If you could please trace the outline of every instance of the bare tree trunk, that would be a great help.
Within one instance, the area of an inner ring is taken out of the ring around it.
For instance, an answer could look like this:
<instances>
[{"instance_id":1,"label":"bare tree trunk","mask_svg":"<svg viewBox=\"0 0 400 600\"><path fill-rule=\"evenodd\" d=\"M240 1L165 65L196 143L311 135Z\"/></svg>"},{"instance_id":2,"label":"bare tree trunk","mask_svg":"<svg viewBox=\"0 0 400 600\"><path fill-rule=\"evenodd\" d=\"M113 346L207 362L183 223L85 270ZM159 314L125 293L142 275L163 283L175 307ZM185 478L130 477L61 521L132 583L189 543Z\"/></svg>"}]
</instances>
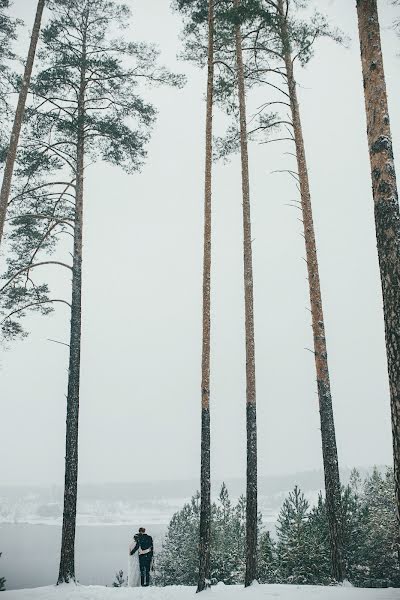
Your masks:
<instances>
[{"instance_id":1,"label":"bare tree trunk","mask_svg":"<svg viewBox=\"0 0 400 600\"><path fill-rule=\"evenodd\" d=\"M236 54L240 123L240 137L242 176L243 217L244 245L244 273L245 307L246 364L246 405L247 427L247 473L246 506L246 560L245 587L250 586L257 578L257 438L256 405L255 354L253 296L253 279L250 200L246 111L244 75L242 48L242 37L239 23L236 27ZM234 0L235 7L240 7L240 0Z\"/></svg>"},{"instance_id":2,"label":"bare tree trunk","mask_svg":"<svg viewBox=\"0 0 400 600\"><path fill-rule=\"evenodd\" d=\"M25 109L26 101L30 83L35 55L41 26L41 22L45 3L45 0L38 0L37 9L31 37L30 45L29 49L15 115L4 171L3 180L0 195L0 246L2 241L4 226L8 205L17 150Z\"/></svg>"},{"instance_id":3,"label":"bare tree trunk","mask_svg":"<svg viewBox=\"0 0 400 600\"><path fill-rule=\"evenodd\" d=\"M337 581L343 581L345 575L343 559L341 509L341 490L335 429L328 364L324 320L317 254L308 173L299 107L297 96L296 83L294 76L290 42L288 33L285 8L282 0L278 0L278 4L282 26L282 40L294 133L299 180L307 263L314 349L320 416L327 513L329 526L332 569L332 574Z\"/></svg>"},{"instance_id":4,"label":"bare tree trunk","mask_svg":"<svg viewBox=\"0 0 400 600\"><path fill-rule=\"evenodd\" d=\"M71 314L70 347L66 426L65 482L64 489L64 505L61 552L58 584L75 580L75 544L76 522L78 463L79 394L80 388L81 323L82 264L83 205L85 134L84 128L85 106L85 74L86 38L84 34L83 41L83 53L78 103L77 163L76 168L76 191L74 237Z\"/></svg>"},{"instance_id":5,"label":"bare tree trunk","mask_svg":"<svg viewBox=\"0 0 400 600\"><path fill-rule=\"evenodd\" d=\"M367 123L367 129L371 170L377 244L383 300L386 346L390 390L393 443L395 489L398 525L398 554L400 562L400 327L400 218L394 161L380 36L380 30L376 0L357 0L358 21Z\"/></svg>"},{"instance_id":6,"label":"bare tree trunk","mask_svg":"<svg viewBox=\"0 0 400 600\"><path fill-rule=\"evenodd\" d=\"M210 559L211 525L210 435L210 334L211 324L210 320L211 290L211 237L212 215L211 209L212 193L212 132L214 61L213 57L214 31L214 0L209 0L208 29L208 67L207 90L206 125L205 191L204 214L204 247L203 270L203 327L202 350L202 380L201 387L202 409L201 442L201 497L200 520L199 561L198 593L210 586Z\"/></svg>"}]
</instances>

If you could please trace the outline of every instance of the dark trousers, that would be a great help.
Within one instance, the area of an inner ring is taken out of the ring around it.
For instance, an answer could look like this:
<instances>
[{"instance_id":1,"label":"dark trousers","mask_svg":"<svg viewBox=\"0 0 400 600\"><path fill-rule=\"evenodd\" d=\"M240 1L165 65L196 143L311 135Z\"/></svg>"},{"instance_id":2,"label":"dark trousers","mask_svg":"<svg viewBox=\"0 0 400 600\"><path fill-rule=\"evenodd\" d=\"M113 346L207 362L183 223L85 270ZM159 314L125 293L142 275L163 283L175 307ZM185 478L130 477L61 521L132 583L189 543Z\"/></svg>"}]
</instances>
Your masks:
<instances>
[{"instance_id":1,"label":"dark trousers","mask_svg":"<svg viewBox=\"0 0 400 600\"><path fill-rule=\"evenodd\" d=\"M146 554L144 555L139 555L139 559L141 578L141 586L144 587L149 586L150 576L150 570L152 558L151 554Z\"/></svg>"}]
</instances>

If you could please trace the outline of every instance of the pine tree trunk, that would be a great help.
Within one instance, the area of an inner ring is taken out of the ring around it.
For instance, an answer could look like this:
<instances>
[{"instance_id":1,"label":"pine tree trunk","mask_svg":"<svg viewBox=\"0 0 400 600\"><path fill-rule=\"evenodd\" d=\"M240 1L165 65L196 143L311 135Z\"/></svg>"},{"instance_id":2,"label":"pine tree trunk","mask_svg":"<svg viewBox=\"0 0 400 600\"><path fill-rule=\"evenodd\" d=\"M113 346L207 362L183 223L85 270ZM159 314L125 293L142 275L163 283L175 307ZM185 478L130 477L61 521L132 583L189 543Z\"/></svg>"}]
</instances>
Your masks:
<instances>
[{"instance_id":1,"label":"pine tree trunk","mask_svg":"<svg viewBox=\"0 0 400 600\"><path fill-rule=\"evenodd\" d=\"M85 66L86 44L84 35L83 42L83 54L78 102L78 122L77 145L76 174L76 190L73 263L70 342L69 370L67 404L64 503L60 566L58 580L58 584L75 580L75 544L78 470L78 437L79 415L80 367L81 343L81 306L82 284L82 249L83 213L84 157L85 82Z\"/></svg>"},{"instance_id":2,"label":"pine tree trunk","mask_svg":"<svg viewBox=\"0 0 400 600\"><path fill-rule=\"evenodd\" d=\"M203 270L203 327L202 350L202 373L201 394L202 402L201 409L202 413L201 438L201 497L200 520L199 561L198 593L210 586L210 553L211 531L211 494L210 451L210 334L211 324L210 320L211 288L211 235L212 215L211 211L212 189L212 131L214 62L213 58L214 14L213 0L209 0L208 31L208 67L207 90L206 123L205 193L204 212L204 247Z\"/></svg>"},{"instance_id":3,"label":"pine tree trunk","mask_svg":"<svg viewBox=\"0 0 400 600\"><path fill-rule=\"evenodd\" d=\"M31 37L29 49L17 105L4 171L2 185L0 193L0 246L2 241L4 226L8 205L16 156L19 140L25 109L26 101L30 83L35 55L40 31L42 18L45 2L45 0L38 0L37 9Z\"/></svg>"},{"instance_id":4,"label":"pine tree trunk","mask_svg":"<svg viewBox=\"0 0 400 600\"><path fill-rule=\"evenodd\" d=\"M243 220L244 242L244 273L245 307L246 364L246 408L247 430L247 475L246 498L246 560L245 587L250 586L257 578L257 529L258 525L257 514L257 439L256 406L255 355L254 325L252 247L248 155L244 73L242 50L242 37L239 23L236 27L236 55L240 125L240 139L242 174ZM240 0L234 0L235 7L240 7Z\"/></svg>"},{"instance_id":5,"label":"pine tree trunk","mask_svg":"<svg viewBox=\"0 0 400 600\"><path fill-rule=\"evenodd\" d=\"M376 0L357 0L357 8L364 89L367 123L367 129L371 170L377 245L382 288L386 346L390 390L393 443L395 490L398 525L398 553L400 562L400 327L400 218L395 170L381 45L379 21Z\"/></svg>"},{"instance_id":6,"label":"pine tree trunk","mask_svg":"<svg viewBox=\"0 0 400 600\"><path fill-rule=\"evenodd\" d=\"M344 570L342 539L341 506L341 490L335 429L328 364L324 320L317 254L308 173L299 107L286 19L286 11L283 4L283 0L278 0L278 5L281 18L282 41L294 133L299 179L308 275L314 349L320 416L327 513L329 526L332 569L332 575L338 581L343 581L345 575Z\"/></svg>"}]
</instances>

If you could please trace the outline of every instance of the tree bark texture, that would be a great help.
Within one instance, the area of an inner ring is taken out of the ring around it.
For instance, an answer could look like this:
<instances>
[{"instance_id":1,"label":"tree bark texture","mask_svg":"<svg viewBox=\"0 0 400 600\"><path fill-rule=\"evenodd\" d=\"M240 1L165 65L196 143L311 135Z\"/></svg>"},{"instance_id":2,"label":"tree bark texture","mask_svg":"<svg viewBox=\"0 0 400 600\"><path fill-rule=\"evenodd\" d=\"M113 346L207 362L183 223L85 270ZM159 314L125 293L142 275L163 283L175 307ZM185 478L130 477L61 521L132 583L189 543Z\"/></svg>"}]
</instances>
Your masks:
<instances>
[{"instance_id":1,"label":"tree bark texture","mask_svg":"<svg viewBox=\"0 0 400 600\"><path fill-rule=\"evenodd\" d=\"M357 0L357 9L365 102L367 123L367 130L372 181L376 235L383 301L386 347L390 390L393 445L395 489L398 525L398 553L400 562L400 218L398 198L386 88L380 36L380 30L376 0Z\"/></svg>"},{"instance_id":2,"label":"tree bark texture","mask_svg":"<svg viewBox=\"0 0 400 600\"><path fill-rule=\"evenodd\" d=\"M211 484L210 461L210 344L211 322L210 314L211 302L211 247L212 213L211 207L212 199L212 124L213 116L214 44L214 0L209 0L208 15L208 63L207 86L206 117L205 185L204 206L204 246L203 269L203 321L202 344L201 416L201 497L200 520L199 559L198 593L210 586L210 554L211 532Z\"/></svg>"},{"instance_id":3,"label":"tree bark texture","mask_svg":"<svg viewBox=\"0 0 400 600\"><path fill-rule=\"evenodd\" d=\"M2 185L0 193L0 246L2 240L11 187L14 168L20 135L25 109L27 96L29 88L40 30L45 0L38 0L37 9L31 37L29 49L20 91L11 134L10 141L4 171Z\"/></svg>"},{"instance_id":4,"label":"tree bark texture","mask_svg":"<svg viewBox=\"0 0 400 600\"><path fill-rule=\"evenodd\" d=\"M74 237L72 284L69 369L67 402L64 504L60 565L58 583L67 583L75 580L75 547L78 465L79 398L80 384L81 328L82 263L83 211L85 132L84 124L85 116L85 67L86 43L84 35L83 40L83 54L78 102L78 123L76 169L76 191Z\"/></svg>"},{"instance_id":5,"label":"tree bark texture","mask_svg":"<svg viewBox=\"0 0 400 600\"><path fill-rule=\"evenodd\" d=\"M286 11L282 0L277 0L281 17L282 31L282 41L293 125L300 190L308 275L314 349L320 417L327 512L329 526L332 569L332 575L338 581L343 581L345 576L343 559L341 505L341 490L335 429L329 373L324 320L316 244L307 165L299 106L293 68L290 43L286 17Z\"/></svg>"},{"instance_id":6,"label":"tree bark texture","mask_svg":"<svg viewBox=\"0 0 400 600\"><path fill-rule=\"evenodd\" d=\"M257 438L256 405L255 354L254 325L253 278L252 255L251 222L248 154L245 89L241 31L239 23L235 29L238 96L239 102L240 138L242 175L243 221L244 241L244 274L245 308L246 367L246 409L247 431L247 473L246 506L246 558L245 587L250 586L257 578ZM234 0L235 7L240 7L240 0Z\"/></svg>"}]
</instances>

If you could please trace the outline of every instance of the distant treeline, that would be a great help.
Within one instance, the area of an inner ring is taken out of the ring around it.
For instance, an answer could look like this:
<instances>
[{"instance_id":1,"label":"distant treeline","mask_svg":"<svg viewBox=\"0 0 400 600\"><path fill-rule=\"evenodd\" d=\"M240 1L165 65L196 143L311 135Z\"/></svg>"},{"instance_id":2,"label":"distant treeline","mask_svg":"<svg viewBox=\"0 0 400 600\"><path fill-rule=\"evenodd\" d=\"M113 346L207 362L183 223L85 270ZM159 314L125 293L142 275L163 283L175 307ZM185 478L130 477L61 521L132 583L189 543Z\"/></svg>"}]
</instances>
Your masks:
<instances>
[{"instance_id":1,"label":"distant treeline","mask_svg":"<svg viewBox=\"0 0 400 600\"><path fill-rule=\"evenodd\" d=\"M79 484L79 498L87 500L122 501L148 500L153 499L190 498L198 485L198 479L156 481L148 482L110 482L91 484ZM324 482L322 470L313 470L285 475L267 476L260 476L258 480L259 494L265 496L270 496L291 490L296 484L305 492L323 489ZM10 501L33 494L44 503L62 500L63 490L62 485L45 485L41 486L29 485L0 485L0 496ZM232 497L238 497L244 493L245 487L245 478L231 478L224 481ZM351 468L345 468L340 471L344 485L349 482L351 474ZM372 471L372 467L367 468L356 468L361 476L365 477ZM212 482L213 489L220 489L222 485L222 480L217 479ZM376 467L380 472L384 472L386 468L384 465Z\"/></svg>"}]
</instances>

